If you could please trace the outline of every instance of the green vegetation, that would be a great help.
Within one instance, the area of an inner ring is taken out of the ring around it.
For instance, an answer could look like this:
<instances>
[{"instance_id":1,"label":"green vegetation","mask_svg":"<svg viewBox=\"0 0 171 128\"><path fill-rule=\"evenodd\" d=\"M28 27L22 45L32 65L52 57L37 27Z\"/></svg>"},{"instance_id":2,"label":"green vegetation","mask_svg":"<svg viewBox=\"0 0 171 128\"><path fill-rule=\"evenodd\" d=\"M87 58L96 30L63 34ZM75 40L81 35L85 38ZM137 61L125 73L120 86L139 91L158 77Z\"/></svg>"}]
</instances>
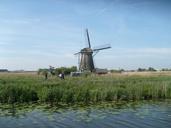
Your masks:
<instances>
[{"instance_id":1,"label":"green vegetation","mask_svg":"<svg viewBox=\"0 0 171 128\"><path fill-rule=\"evenodd\" d=\"M40 75L40 74L44 76L45 78L45 80L47 80L49 71L48 69L39 69L38 71L38 75Z\"/></svg>"},{"instance_id":2,"label":"green vegetation","mask_svg":"<svg viewBox=\"0 0 171 128\"><path fill-rule=\"evenodd\" d=\"M158 71L152 67L147 68L149 69L141 68L139 68L136 70L140 72L147 71L153 72Z\"/></svg>"},{"instance_id":3,"label":"green vegetation","mask_svg":"<svg viewBox=\"0 0 171 128\"><path fill-rule=\"evenodd\" d=\"M44 79L47 80L49 75L55 76L56 75L57 76L61 73L65 73L63 74L68 75L72 72L76 72L77 71L77 67L75 66L71 66L73 67L62 67L58 68L50 67L48 70L47 68L43 69L39 69L38 71L38 75L42 75L46 78Z\"/></svg>"},{"instance_id":4,"label":"green vegetation","mask_svg":"<svg viewBox=\"0 0 171 128\"><path fill-rule=\"evenodd\" d=\"M68 75L72 72L76 72L77 71L77 67L75 66L71 66L73 67L64 67L56 68L55 70L56 74L59 74L63 72L65 75Z\"/></svg>"},{"instance_id":5,"label":"green vegetation","mask_svg":"<svg viewBox=\"0 0 171 128\"><path fill-rule=\"evenodd\" d=\"M113 73L120 73L126 71L123 69L111 69L110 72Z\"/></svg>"},{"instance_id":6,"label":"green vegetation","mask_svg":"<svg viewBox=\"0 0 171 128\"><path fill-rule=\"evenodd\" d=\"M44 80L43 76L35 74L18 74L2 73L0 76L0 103L24 103L31 102L50 103L51 105L72 104L87 104L103 102L110 101L133 101L138 100L161 99L171 99L171 74L155 74L135 75L137 74L131 75L121 75L121 74L101 76L95 76L95 75L84 77L67 77L66 80L60 80L59 78L50 76L48 80Z\"/></svg>"},{"instance_id":7,"label":"green vegetation","mask_svg":"<svg viewBox=\"0 0 171 128\"><path fill-rule=\"evenodd\" d=\"M167 68L163 68L163 69L160 70L162 71L171 71L171 69Z\"/></svg>"}]
</instances>

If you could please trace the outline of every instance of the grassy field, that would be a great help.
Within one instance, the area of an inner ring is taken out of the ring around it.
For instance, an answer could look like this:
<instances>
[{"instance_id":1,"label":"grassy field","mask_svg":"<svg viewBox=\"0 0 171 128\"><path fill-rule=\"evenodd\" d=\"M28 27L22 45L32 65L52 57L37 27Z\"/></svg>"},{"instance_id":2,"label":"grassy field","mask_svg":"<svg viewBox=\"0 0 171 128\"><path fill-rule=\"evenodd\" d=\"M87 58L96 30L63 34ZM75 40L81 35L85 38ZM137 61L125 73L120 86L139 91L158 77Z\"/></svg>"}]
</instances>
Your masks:
<instances>
[{"instance_id":1,"label":"grassy field","mask_svg":"<svg viewBox=\"0 0 171 128\"><path fill-rule=\"evenodd\" d=\"M164 72L152 73L148 72L138 73L131 73L125 72L120 74L112 74L100 76L95 75L86 77L68 77L64 80L60 80L59 78L55 77L51 77L50 76L48 80L44 80L43 76L32 73L0 73L0 103L23 103L32 102L49 103L53 105L66 104L74 104L81 103L85 104L110 101L127 101L146 100L155 99L153 100L164 99L171 99L171 72Z\"/></svg>"}]
</instances>

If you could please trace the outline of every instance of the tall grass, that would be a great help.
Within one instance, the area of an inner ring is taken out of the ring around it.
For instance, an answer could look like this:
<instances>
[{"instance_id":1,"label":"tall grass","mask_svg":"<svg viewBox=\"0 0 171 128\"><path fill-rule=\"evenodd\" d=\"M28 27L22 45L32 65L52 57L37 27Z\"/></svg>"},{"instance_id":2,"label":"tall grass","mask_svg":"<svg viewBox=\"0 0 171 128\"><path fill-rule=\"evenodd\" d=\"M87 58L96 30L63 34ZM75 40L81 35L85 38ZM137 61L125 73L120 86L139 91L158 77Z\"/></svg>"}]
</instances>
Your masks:
<instances>
[{"instance_id":1,"label":"tall grass","mask_svg":"<svg viewBox=\"0 0 171 128\"><path fill-rule=\"evenodd\" d=\"M51 77L46 81L42 76L26 74L0 74L0 103L18 103L33 102L37 102L55 104L71 104L82 103L86 104L93 103L108 101L120 101L125 100L123 101L158 99L171 99L171 76L167 75L135 76L137 75L127 76L123 75L105 76L99 76L77 77L75 78L67 77L66 80L60 80L59 78Z\"/></svg>"}]
</instances>

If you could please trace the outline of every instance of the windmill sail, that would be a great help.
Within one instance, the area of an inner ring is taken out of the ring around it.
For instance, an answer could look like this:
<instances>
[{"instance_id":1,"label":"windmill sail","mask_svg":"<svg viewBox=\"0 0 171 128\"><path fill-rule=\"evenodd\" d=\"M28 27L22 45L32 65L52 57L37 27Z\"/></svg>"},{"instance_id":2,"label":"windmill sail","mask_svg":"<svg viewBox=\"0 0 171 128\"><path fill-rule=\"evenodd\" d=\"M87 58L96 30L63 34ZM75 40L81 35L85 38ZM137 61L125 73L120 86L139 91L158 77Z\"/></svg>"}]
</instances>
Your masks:
<instances>
[{"instance_id":1,"label":"windmill sail","mask_svg":"<svg viewBox=\"0 0 171 128\"><path fill-rule=\"evenodd\" d=\"M88 44L89 48L91 48L90 40L89 36L88 29L86 29L86 32Z\"/></svg>"},{"instance_id":2,"label":"windmill sail","mask_svg":"<svg viewBox=\"0 0 171 128\"><path fill-rule=\"evenodd\" d=\"M99 46L94 48L93 51L98 51L111 48L111 45L110 44L106 44L106 45Z\"/></svg>"}]
</instances>

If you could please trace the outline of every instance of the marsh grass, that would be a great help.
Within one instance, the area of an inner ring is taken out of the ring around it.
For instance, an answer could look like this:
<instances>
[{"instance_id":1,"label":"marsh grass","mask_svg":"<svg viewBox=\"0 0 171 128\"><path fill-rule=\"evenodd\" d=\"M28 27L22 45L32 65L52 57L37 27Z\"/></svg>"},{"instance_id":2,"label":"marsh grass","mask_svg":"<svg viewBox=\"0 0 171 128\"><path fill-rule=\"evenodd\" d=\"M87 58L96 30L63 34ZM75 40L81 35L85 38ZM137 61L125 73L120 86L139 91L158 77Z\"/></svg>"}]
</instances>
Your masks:
<instances>
[{"instance_id":1,"label":"marsh grass","mask_svg":"<svg viewBox=\"0 0 171 128\"><path fill-rule=\"evenodd\" d=\"M127 75L129 74L123 75L119 74L119 75L95 76L96 75L84 77L68 77L64 80L60 80L59 78L55 77L51 77L47 80L44 80L45 77L34 74L12 74L8 73L6 74L0 74L0 103L7 103L11 104L16 103L26 103L33 102L48 103L52 105L69 104L67 105L78 104L91 104L109 101L130 101L149 100L154 99L152 100L165 99L171 99L171 76L163 74L143 75Z\"/></svg>"}]
</instances>

